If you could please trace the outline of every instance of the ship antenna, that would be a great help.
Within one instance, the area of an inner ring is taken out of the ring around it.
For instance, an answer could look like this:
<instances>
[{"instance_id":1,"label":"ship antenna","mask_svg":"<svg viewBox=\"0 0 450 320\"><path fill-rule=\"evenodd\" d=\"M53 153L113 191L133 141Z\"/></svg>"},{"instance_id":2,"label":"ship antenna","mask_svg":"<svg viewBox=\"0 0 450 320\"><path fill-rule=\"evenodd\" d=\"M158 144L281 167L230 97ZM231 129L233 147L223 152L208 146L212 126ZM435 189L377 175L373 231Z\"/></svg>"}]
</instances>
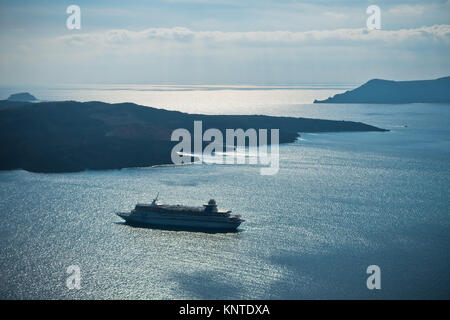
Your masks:
<instances>
[{"instance_id":1,"label":"ship antenna","mask_svg":"<svg viewBox=\"0 0 450 320\"><path fill-rule=\"evenodd\" d=\"M156 201L157 201L159 196L159 192L158 191L156 198L152 201L156 203Z\"/></svg>"}]
</instances>

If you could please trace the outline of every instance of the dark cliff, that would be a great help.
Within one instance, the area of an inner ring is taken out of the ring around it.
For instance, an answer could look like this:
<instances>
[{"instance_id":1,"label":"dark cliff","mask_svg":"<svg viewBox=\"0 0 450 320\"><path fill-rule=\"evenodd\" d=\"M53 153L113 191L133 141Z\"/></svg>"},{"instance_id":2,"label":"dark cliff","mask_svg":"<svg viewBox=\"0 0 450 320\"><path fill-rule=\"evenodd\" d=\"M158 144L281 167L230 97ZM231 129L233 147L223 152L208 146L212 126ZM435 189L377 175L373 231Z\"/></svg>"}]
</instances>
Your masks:
<instances>
[{"instance_id":1,"label":"dark cliff","mask_svg":"<svg viewBox=\"0 0 450 320\"><path fill-rule=\"evenodd\" d=\"M73 172L88 169L113 169L154 165L171 163L171 149L177 142L170 141L172 130L179 128L185 128L193 132L193 120L203 121L203 131L209 128L217 128L224 132L226 128L234 129L263 128L280 128L280 143L293 142L298 136L297 132L354 131L385 131L378 128L358 122L323 120L255 115L198 115L152 108L129 103L111 104L100 102L88 102L84 103L72 101L33 103L25 103L21 105L16 102L0 101L0 170L23 169L35 172Z\"/></svg>"},{"instance_id":2,"label":"dark cliff","mask_svg":"<svg viewBox=\"0 0 450 320\"><path fill-rule=\"evenodd\" d=\"M376 79L371 80L356 89L340 94L338 94L325 100L315 100L314 103L362 103L385 104L420 103L446 103L450 102L450 77L445 77L434 80L406 81L395 81Z\"/></svg>"}]
</instances>

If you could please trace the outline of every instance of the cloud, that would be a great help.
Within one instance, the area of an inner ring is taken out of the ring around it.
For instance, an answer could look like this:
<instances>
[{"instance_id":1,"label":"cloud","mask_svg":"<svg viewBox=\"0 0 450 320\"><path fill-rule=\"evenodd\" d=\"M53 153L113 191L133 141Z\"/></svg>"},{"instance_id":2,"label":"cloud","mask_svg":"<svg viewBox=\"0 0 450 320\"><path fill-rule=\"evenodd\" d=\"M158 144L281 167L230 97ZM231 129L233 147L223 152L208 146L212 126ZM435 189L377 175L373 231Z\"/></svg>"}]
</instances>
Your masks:
<instances>
[{"instance_id":1,"label":"cloud","mask_svg":"<svg viewBox=\"0 0 450 320\"><path fill-rule=\"evenodd\" d=\"M399 5L391 8L387 11L391 14L397 15L412 16L416 16L420 15L424 13L426 9L426 7L422 5Z\"/></svg>"},{"instance_id":2,"label":"cloud","mask_svg":"<svg viewBox=\"0 0 450 320\"><path fill-rule=\"evenodd\" d=\"M324 15L330 18L335 19L347 19L348 17L348 15L342 13L330 11L326 11L325 13L324 11Z\"/></svg>"},{"instance_id":3,"label":"cloud","mask_svg":"<svg viewBox=\"0 0 450 320\"><path fill-rule=\"evenodd\" d=\"M82 10L82 30L67 30L65 26L66 6L50 2L39 6L25 1L6 1L0 5L2 15L0 41L2 45L0 52L0 83L96 83L108 82L131 83L204 83L208 82L219 83L287 83L331 81L346 82L364 81L371 77L402 78L430 78L449 74L450 24L448 13L450 6L449 0L376 0L367 1L345 0L269 0L265 1L255 0L163 0L148 2L130 0L126 5L114 2L97 2L78 0ZM382 30L367 31L366 26L368 4L378 4L382 11Z\"/></svg>"},{"instance_id":4,"label":"cloud","mask_svg":"<svg viewBox=\"0 0 450 320\"><path fill-rule=\"evenodd\" d=\"M289 31L265 31L243 32L205 31L194 31L184 27L164 28L150 28L139 31L132 31L124 29L118 29L92 33L84 33L59 37L55 40L70 46L81 46L86 45L92 47L103 45L119 46L124 45L143 45L157 41L166 41L175 43L220 44L233 44L246 45L262 44L267 45L300 44L329 44L346 42L363 43L381 43L397 45L401 42L435 42L446 44L450 44L450 25L444 24L417 28L394 30L369 30L365 28L306 31L297 32Z\"/></svg>"}]
</instances>

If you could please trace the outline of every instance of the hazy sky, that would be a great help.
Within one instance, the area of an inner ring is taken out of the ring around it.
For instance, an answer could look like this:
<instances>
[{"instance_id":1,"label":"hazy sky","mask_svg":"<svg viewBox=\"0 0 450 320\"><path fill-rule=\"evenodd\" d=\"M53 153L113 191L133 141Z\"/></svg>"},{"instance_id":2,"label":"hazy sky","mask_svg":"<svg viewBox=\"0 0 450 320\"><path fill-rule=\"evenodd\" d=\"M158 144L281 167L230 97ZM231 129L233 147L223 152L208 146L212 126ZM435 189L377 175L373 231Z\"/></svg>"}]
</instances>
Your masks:
<instances>
[{"instance_id":1,"label":"hazy sky","mask_svg":"<svg viewBox=\"0 0 450 320\"><path fill-rule=\"evenodd\" d=\"M450 0L409 1L381 0L376 1L358 0L315 0L299 1L229 0L91 1L78 0L68 1L0 1L0 84L5 85L94 83L141 84L190 84L199 83L240 84L349 83L361 83L371 78L404 79L424 79L450 75ZM81 30L70 30L66 28L67 8L71 3L81 7ZM367 7L374 4L381 8L381 30L366 30Z\"/></svg>"}]
</instances>

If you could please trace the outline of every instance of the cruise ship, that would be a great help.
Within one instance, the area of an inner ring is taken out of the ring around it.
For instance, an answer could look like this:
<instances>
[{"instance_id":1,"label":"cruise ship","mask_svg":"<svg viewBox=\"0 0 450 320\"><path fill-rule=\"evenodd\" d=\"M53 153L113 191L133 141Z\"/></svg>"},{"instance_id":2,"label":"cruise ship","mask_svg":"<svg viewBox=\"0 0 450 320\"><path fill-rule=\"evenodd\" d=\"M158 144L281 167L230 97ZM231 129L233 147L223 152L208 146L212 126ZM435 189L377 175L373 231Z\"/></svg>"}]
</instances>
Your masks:
<instances>
[{"instance_id":1,"label":"cruise ship","mask_svg":"<svg viewBox=\"0 0 450 320\"><path fill-rule=\"evenodd\" d=\"M201 207L193 207L181 205L177 205L157 204L157 196L151 204L137 204L132 212L117 212L116 214L125 220L129 225L146 226L164 229L197 230L224 231L234 231L244 221L240 215L231 214L231 210L218 210L216 201L212 199Z\"/></svg>"}]
</instances>

